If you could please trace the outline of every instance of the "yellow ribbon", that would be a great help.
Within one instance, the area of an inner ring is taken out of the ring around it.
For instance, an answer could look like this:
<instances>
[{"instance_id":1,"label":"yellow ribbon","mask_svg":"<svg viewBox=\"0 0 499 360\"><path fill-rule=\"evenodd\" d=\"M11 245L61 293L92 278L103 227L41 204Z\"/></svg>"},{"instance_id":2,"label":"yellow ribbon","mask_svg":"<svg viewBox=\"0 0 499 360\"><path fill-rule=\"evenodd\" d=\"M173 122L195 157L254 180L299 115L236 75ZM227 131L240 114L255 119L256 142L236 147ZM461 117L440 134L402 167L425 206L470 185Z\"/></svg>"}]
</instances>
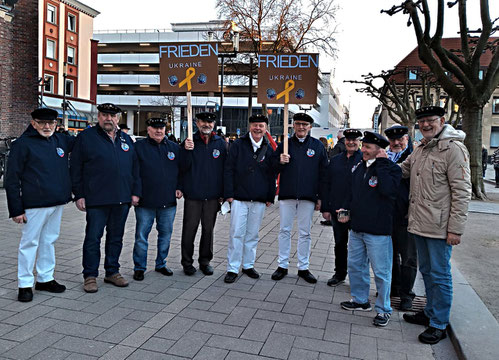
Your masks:
<instances>
[{"instance_id":1,"label":"yellow ribbon","mask_svg":"<svg viewBox=\"0 0 499 360\"><path fill-rule=\"evenodd\" d=\"M186 78L179 83L179 88L180 88L186 84L187 84L187 91L190 92L192 87L191 80L195 75L195 68L191 67L189 67L186 71Z\"/></svg>"},{"instance_id":2,"label":"yellow ribbon","mask_svg":"<svg viewBox=\"0 0 499 360\"><path fill-rule=\"evenodd\" d=\"M288 104L289 102L289 93L293 90L295 86L295 82L292 80L288 80L285 84L285 90L278 94L276 98L277 99L279 99L284 96L285 98L285 104Z\"/></svg>"}]
</instances>

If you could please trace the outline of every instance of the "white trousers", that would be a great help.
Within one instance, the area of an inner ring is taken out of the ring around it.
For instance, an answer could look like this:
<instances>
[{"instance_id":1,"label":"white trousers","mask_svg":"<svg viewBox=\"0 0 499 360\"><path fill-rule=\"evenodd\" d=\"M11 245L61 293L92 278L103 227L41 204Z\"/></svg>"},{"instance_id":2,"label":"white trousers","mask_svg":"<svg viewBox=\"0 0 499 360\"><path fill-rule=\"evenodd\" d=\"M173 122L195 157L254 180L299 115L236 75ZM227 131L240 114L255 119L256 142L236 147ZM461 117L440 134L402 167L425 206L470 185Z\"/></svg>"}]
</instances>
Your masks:
<instances>
[{"instance_id":1,"label":"white trousers","mask_svg":"<svg viewBox=\"0 0 499 360\"><path fill-rule=\"evenodd\" d=\"M47 282L54 279L53 275L55 266L55 256L54 243L59 238L61 220L63 209L63 205L53 207L29 209L25 211L27 222L23 227L18 254L18 286L21 288L32 287L34 283L33 269L36 261L37 282Z\"/></svg>"},{"instance_id":2,"label":"white trousers","mask_svg":"<svg viewBox=\"0 0 499 360\"><path fill-rule=\"evenodd\" d=\"M309 267L309 261L311 242L311 238L310 234L312 219L315 207L315 203L307 200L279 200L280 224L280 229L278 237L279 245L279 254L278 263L279 267L286 269L289 267L289 260L291 245L291 233L293 226L294 218L297 218L298 231L299 233L297 246L298 270L307 270Z\"/></svg>"},{"instance_id":3,"label":"white trousers","mask_svg":"<svg viewBox=\"0 0 499 360\"><path fill-rule=\"evenodd\" d=\"M227 272L238 273L242 261L242 268L245 269L253 268L256 257L257 246L259 239L259 230L265 210L265 204L260 202L251 202L234 200L231 205L231 218L230 235L228 244L227 261Z\"/></svg>"}]
</instances>

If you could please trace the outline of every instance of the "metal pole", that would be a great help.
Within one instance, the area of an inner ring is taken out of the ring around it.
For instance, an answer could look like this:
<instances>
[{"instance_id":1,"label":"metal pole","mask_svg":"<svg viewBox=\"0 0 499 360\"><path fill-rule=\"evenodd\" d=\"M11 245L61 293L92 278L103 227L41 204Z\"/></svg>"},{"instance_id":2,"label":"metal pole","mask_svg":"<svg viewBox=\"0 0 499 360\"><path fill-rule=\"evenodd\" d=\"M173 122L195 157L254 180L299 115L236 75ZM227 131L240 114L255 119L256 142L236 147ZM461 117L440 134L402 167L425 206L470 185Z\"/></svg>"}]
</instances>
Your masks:
<instances>
[{"instance_id":1,"label":"metal pole","mask_svg":"<svg viewBox=\"0 0 499 360\"><path fill-rule=\"evenodd\" d=\"M45 78L42 78L41 85L41 94L40 103L40 107L43 107L43 101L45 85Z\"/></svg>"},{"instance_id":2,"label":"metal pole","mask_svg":"<svg viewBox=\"0 0 499 360\"><path fill-rule=\"evenodd\" d=\"M252 73L253 59L254 58L250 57L250 66L249 73L250 71L249 80L249 85L248 104L248 121L252 114L252 100L253 82Z\"/></svg>"},{"instance_id":3,"label":"metal pole","mask_svg":"<svg viewBox=\"0 0 499 360\"><path fill-rule=\"evenodd\" d=\"M139 98L138 101L138 110L137 115L138 113L137 128L136 135L137 135L141 134L139 133L140 127L140 110L141 102Z\"/></svg>"},{"instance_id":4,"label":"metal pole","mask_svg":"<svg viewBox=\"0 0 499 360\"><path fill-rule=\"evenodd\" d=\"M63 84L64 82L63 89L63 126L65 130L68 130L68 125L66 117L66 92L67 72L67 64L65 61L63 64Z\"/></svg>"},{"instance_id":5,"label":"metal pole","mask_svg":"<svg viewBox=\"0 0 499 360\"><path fill-rule=\"evenodd\" d=\"M224 56L222 56L221 59L222 59L221 68L221 85L220 104L220 127L224 126L223 125L223 110L224 90Z\"/></svg>"}]
</instances>

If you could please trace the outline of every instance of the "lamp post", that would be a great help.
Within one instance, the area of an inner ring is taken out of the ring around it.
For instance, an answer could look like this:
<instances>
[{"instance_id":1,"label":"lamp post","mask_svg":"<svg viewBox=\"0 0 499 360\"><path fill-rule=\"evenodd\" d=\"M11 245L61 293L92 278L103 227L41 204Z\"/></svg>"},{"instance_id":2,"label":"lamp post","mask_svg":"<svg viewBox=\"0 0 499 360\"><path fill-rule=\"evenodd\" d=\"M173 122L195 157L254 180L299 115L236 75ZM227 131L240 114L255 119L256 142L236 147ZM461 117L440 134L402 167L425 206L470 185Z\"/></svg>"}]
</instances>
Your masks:
<instances>
[{"instance_id":1,"label":"lamp post","mask_svg":"<svg viewBox=\"0 0 499 360\"><path fill-rule=\"evenodd\" d=\"M68 121L66 113L66 109L67 105L66 100L66 89L67 83L66 85L67 79L67 62L63 62L63 84L64 82L63 91L63 102L62 106L63 112L63 122L64 130L68 131Z\"/></svg>"},{"instance_id":2,"label":"lamp post","mask_svg":"<svg viewBox=\"0 0 499 360\"><path fill-rule=\"evenodd\" d=\"M138 116L137 123L137 128L136 135L139 135L140 133L140 111L141 101L139 98L137 102L138 107L137 116L138 114L137 118Z\"/></svg>"}]
</instances>

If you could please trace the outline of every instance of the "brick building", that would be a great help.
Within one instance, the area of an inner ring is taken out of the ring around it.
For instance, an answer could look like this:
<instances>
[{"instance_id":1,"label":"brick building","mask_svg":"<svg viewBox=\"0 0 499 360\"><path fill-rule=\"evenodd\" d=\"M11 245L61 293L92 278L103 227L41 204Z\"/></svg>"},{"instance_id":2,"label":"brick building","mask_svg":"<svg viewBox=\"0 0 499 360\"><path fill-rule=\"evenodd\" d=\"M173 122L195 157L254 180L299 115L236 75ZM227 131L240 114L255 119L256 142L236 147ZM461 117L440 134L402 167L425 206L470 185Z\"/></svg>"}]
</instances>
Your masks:
<instances>
[{"instance_id":1,"label":"brick building","mask_svg":"<svg viewBox=\"0 0 499 360\"><path fill-rule=\"evenodd\" d=\"M37 105L38 97L38 25L38 0L19 0L14 6L10 5L15 1L8 1L0 0L0 137L13 136L18 136L23 132L31 118L29 114Z\"/></svg>"}]
</instances>

